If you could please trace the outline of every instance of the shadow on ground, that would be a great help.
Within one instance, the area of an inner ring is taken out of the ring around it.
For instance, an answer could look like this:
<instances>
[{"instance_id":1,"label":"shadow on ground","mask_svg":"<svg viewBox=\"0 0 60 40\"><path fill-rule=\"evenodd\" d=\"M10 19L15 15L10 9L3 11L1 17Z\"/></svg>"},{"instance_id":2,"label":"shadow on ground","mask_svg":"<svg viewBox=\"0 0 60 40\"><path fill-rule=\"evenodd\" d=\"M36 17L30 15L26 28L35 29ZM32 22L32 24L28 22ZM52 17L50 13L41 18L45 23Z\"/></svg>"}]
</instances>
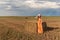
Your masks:
<instances>
[{"instance_id":1,"label":"shadow on ground","mask_svg":"<svg viewBox=\"0 0 60 40\"><path fill-rule=\"evenodd\" d=\"M44 33L46 31L51 31L55 29L58 29L58 27L56 28L52 27L48 27L46 22L43 22L42 24Z\"/></svg>"}]
</instances>

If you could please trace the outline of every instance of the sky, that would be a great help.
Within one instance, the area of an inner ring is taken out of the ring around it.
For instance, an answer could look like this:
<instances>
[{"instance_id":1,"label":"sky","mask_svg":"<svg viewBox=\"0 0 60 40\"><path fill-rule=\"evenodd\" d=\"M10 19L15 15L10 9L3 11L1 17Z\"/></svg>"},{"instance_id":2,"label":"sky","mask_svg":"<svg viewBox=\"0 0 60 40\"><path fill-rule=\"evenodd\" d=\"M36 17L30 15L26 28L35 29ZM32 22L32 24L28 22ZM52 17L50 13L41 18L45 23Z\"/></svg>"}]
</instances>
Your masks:
<instances>
[{"instance_id":1,"label":"sky","mask_svg":"<svg viewBox=\"0 0 60 40\"><path fill-rule=\"evenodd\" d=\"M38 14L42 14L44 16L60 16L60 0L0 0L0 16L36 16Z\"/></svg>"}]
</instances>

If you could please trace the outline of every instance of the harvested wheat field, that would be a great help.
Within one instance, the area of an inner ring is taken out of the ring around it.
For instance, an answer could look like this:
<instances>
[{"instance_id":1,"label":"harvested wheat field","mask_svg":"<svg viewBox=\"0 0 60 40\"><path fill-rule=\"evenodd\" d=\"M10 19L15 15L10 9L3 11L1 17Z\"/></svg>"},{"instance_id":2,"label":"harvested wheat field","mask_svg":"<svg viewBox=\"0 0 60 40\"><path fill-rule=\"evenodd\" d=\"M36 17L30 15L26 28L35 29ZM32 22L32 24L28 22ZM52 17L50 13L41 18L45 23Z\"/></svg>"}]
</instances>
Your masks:
<instances>
[{"instance_id":1,"label":"harvested wheat field","mask_svg":"<svg viewBox=\"0 0 60 40\"><path fill-rule=\"evenodd\" d=\"M44 32L43 34L37 34L37 19L35 17L29 16L30 17L22 16L24 17L20 16L4 16L2 17L1 15L0 20L0 40L60 40L60 16L43 16L42 18L43 24L42 22L43 26Z\"/></svg>"}]
</instances>

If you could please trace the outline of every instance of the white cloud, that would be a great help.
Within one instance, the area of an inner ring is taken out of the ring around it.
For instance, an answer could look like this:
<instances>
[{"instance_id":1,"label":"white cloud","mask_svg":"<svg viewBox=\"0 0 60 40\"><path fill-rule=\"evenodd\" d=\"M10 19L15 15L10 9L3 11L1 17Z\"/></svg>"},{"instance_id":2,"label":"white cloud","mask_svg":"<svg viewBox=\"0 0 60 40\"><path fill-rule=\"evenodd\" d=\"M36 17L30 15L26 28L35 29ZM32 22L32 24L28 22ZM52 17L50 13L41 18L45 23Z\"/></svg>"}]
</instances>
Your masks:
<instances>
[{"instance_id":1,"label":"white cloud","mask_svg":"<svg viewBox=\"0 0 60 40\"><path fill-rule=\"evenodd\" d=\"M58 3L54 2L44 1L46 2L42 1L39 1L43 3L38 3L37 1L37 3L33 1L26 1L25 4L30 7L33 8L60 8L60 5L59 7Z\"/></svg>"},{"instance_id":2,"label":"white cloud","mask_svg":"<svg viewBox=\"0 0 60 40\"><path fill-rule=\"evenodd\" d=\"M20 1L16 0L18 1L14 1L14 3L12 3L18 7L19 7L23 5L28 6L26 7L37 8L60 8L60 7L57 2L44 1L39 1L33 0L29 0L22 2L24 1Z\"/></svg>"},{"instance_id":3,"label":"white cloud","mask_svg":"<svg viewBox=\"0 0 60 40\"><path fill-rule=\"evenodd\" d=\"M46 1L42 1L32 0L20 1L22 0L12 0L10 1L12 2L8 2L11 0L8 1L6 0L5 2L4 0L2 1L0 0L0 5L3 4L5 5L10 3L11 5L15 5L17 7L25 6L33 8L60 8L60 7L59 3L55 2ZM11 7L10 5L10 8L8 4L7 10L8 9L12 8Z\"/></svg>"},{"instance_id":4,"label":"white cloud","mask_svg":"<svg viewBox=\"0 0 60 40\"><path fill-rule=\"evenodd\" d=\"M60 8L60 4L59 6L60 3L47 1L43 1L31 0L22 1L20 0L11 0L11 2L7 1L0 1L0 6L2 4L6 5L6 4L12 4L10 5L7 5L7 7L6 9L11 9L13 7L11 5L15 5L13 6L19 7L24 6L32 8L39 8L37 9L42 8Z\"/></svg>"},{"instance_id":5,"label":"white cloud","mask_svg":"<svg viewBox=\"0 0 60 40\"><path fill-rule=\"evenodd\" d=\"M60 8L60 6L56 4L59 4L55 2L46 2L42 5L45 5L45 7L48 6L46 7L53 8Z\"/></svg>"},{"instance_id":6,"label":"white cloud","mask_svg":"<svg viewBox=\"0 0 60 40\"><path fill-rule=\"evenodd\" d=\"M8 4L8 2L4 2L0 1L0 5L3 4Z\"/></svg>"},{"instance_id":7,"label":"white cloud","mask_svg":"<svg viewBox=\"0 0 60 40\"><path fill-rule=\"evenodd\" d=\"M5 9L8 10L9 10L13 7L11 5L7 5Z\"/></svg>"}]
</instances>

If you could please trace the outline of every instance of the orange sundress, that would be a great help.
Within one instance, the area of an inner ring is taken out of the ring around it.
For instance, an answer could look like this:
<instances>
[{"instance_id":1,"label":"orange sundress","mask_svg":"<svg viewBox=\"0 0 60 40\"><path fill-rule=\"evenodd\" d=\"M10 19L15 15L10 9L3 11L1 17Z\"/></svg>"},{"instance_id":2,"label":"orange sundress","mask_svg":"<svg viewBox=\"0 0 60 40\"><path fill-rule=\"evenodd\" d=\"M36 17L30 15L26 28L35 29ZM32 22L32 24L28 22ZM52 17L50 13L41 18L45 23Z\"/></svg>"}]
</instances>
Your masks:
<instances>
[{"instance_id":1,"label":"orange sundress","mask_svg":"<svg viewBox=\"0 0 60 40\"><path fill-rule=\"evenodd\" d=\"M38 33L43 33L42 21L42 20L39 16L38 18Z\"/></svg>"}]
</instances>

